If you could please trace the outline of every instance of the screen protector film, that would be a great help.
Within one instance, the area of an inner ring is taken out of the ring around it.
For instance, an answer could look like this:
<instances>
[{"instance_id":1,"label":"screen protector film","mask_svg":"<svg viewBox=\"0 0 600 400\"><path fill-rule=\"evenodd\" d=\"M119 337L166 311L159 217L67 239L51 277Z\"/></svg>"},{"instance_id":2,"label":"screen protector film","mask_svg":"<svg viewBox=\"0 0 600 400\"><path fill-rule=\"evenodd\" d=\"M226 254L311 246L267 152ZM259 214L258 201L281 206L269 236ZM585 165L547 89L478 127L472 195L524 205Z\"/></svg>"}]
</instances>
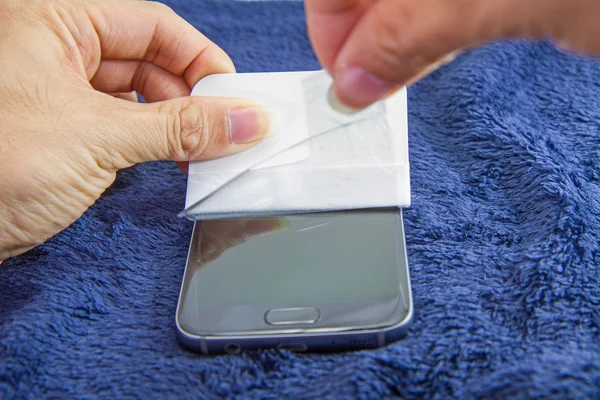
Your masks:
<instances>
[{"instance_id":1,"label":"screen protector film","mask_svg":"<svg viewBox=\"0 0 600 400\"><path fill-rule=\"evenodd\" d=\"M270 309L287 308L313 308L319 310L319 319L309 326L301 325L291 328L359 328L393 326L408 315L410 303L408 283L408 270L404 245L401 215L398 209L375 210L292 215L284 217L239 218L196 222L179 311L179 322L188 333L211 334L262 332L287 327L275 327L265 324L265 315Z\"/></svg>"}]
</instances>

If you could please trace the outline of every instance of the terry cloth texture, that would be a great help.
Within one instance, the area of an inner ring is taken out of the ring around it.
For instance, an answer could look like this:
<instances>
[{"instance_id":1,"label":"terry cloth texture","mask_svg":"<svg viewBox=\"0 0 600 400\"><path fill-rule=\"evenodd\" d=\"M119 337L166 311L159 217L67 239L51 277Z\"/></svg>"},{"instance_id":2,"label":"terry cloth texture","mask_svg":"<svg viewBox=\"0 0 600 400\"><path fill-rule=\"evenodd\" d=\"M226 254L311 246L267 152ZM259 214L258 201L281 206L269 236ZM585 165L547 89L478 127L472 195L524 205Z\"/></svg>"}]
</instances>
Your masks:
<instances>
[{"instance_id":1,"label":"terry cloth texture","mask_svg":"<svg viewBox=\"0 0 600 400\"><path fill-rule=\"evenodd\" d=\"M184 349L176 338L174 316L193 223L176 217L183 207L186 179L171 162L150 163L120 173L115 183L85 215L66 230L34 250L5 262L0 269L0 398L218 398L281 399L484 398L600 398L600 291L598 267L600 256L600 63L558 52L550 43L495 43L467 53L409 89L409 136L413 206L404 213L416 316L407 338L381 349L337 354L294 354L272 350L250 352L235 356L204 357ZM240 72L319 69L307 37L302 2L269 2L173 0L165 2L229 53Z\"/></svg>"}]
</instances>

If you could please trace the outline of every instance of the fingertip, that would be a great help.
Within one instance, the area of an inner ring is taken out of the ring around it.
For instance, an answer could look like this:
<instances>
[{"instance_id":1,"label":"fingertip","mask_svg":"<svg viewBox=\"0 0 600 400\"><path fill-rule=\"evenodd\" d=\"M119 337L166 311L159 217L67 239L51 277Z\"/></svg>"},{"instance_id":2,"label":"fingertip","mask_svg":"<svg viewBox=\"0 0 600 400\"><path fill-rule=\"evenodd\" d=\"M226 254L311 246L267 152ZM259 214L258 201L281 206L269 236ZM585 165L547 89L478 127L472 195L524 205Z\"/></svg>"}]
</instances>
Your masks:
<instances>
[{"instance_id":1,"label":"fingertip","mask_svg":"<svg viewBox=\"0 0 600 400\"><path fill-rule=\"evenodd\" d=\"M341 109L348 111L363 109L382 99L395 89L396 85L392 82L385 81L360 66L353 66L337 72L334 76L334 82L332 99L333 105L337 105Z\"/></svg>"},{"instance_id":2,"label":"fingertip","mask_svg":"<svg viewBox=\"0 0 600 400\"><path fill-rule=\"evenodd\" d=\"M215 44L211 44L201 52L185 71L184 76L186 82L190 89L191 89L203 78L209 75L229 73L236 73L236 69L234 63L226 52Z\"/></svg>"},{"instance_id":3,"label":"fingertip","mask_svg":"<svg viewBox=\"0 0 600 400\"><path fill-rule=\"evenodd\" d=\"M354 113L363 109L379 101L386 99L396 93L401 87L408 86L424 78L440 68L454 61L460 54L462 50L457 50L442 57L437 61L432 64L423 66L417 73L414 73L407 81L393 82L387 81L381 78L361 67L350 67L339 71L334 78L334 85L331 91L330 98L330 105L335 109L341 112L348 113Z\"/></svg>"},{"instance_id":4,"label":"fingertip","mask_svg":"<svg viewBox=\"0 0 600 400\"><path fill-rule=\"evenodd\" d=\"M274 136L279 132L273 111L269 108L247 99L238 98L191 96L155 105L161 122L167 129L161 134L167 137L166 144L169 149L167 159L180 162L189 161L207 161L229 156L249 150L268 137Z\"/></svg>"},{"instance_id":5,"label":"fingertip","mask_svg":"<svg viewBox=\"0 0 600 400\"><path fill-rule=\"evenodd\" d=\"M260 105L253 105L233 108L228 111L228 127L230 140L232 144L236 145L253 144L278 133L278 114L271 109Z\"/></svg>"},{"instance_id":6,"label":"fingertip","mask_svg":"<svg viewBox=\"0 0 600 400\"><path fill-rule=\"evenodd\" d=\"M342 101L337 94L334 85L328 91L327 95L327 99L328 103L332 109L342 114L350 115L361 111L361 109L352 107L349 106Z\"/></svg>"}]
</instances>

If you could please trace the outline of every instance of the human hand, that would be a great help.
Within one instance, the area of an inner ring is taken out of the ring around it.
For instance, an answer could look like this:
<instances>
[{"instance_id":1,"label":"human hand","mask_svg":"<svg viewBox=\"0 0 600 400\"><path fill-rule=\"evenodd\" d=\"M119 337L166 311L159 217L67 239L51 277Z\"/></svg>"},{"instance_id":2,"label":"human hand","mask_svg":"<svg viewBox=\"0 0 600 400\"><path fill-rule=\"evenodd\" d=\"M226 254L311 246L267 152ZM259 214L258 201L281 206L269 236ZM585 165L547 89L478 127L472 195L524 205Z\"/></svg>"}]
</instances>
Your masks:
<instances>
[{"instance_id":1,"label":"human hand","mask_svg":"<svg viewBox=\"0 0 600 400\"><path fill-rule=\"evenodd\" d=\"M309 34L318 58L334 79L334 92L341 103L351 108L362 109L394 92L398 88L414 82L439 66L452 60L456 52L492 41L522 37L530 39L552 38L563 48L591 55L600 55L600 2L593 0L451 0L424 0L420 1L400 0L305 0Z\"/></svg>"},{"instance_id":2,"label":"human hand","mask_svg":"<svg viewBox=\"0 0 600 400\"><path fill-rule=\"evenodd\" d=\"M260 237L286 229L289 225L289 221L285 218L256 218L254 219L241 219L205 221L201 222L199 226L199 235L196 247L196 267L200 268L218 258L222 253L231 248L241 244L253 237Z\"/></svg>"},{"instance_id":3,"label":"human hand","mask_svg":"<svg viewBox=\"0 0 600 400\"><path fill-rule=\"evenodd\" d=\"M179 162L220 157L247 149L268 133L270 125L268 112L245 99L188 97L193 86L205 75L235 71L231 60L223 51L161 3L133 0L0 0L0 147L0 260L27 251L67 227L85 212L114 181L118 170L151 160L173 160ZM140 93L149 104L124 100L133 91Z\"/></svg>"}]
</instances>

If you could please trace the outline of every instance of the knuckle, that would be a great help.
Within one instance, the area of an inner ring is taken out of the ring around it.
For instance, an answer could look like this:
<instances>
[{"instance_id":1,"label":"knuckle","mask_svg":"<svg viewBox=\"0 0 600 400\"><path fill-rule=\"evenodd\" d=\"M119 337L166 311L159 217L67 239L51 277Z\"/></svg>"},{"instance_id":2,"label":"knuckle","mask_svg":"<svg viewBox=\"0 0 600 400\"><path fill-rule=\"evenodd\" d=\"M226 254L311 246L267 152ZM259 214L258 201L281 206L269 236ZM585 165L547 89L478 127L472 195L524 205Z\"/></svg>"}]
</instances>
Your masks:
<instances>
[{"instance_id":1,"label":"knuckle","mask_svg":"<svg viewBox=\"0 0 600 400\"><path fill-rule=\"evenodd\" d=\"M206 106L189 101L186 101L173 105L162 112L166 112L166 125L167 139L170 157L177 161L184 161L196 158L204 153L210 145L210 136L208 128L211 124L211 118Z\"/></svg>"}]
</instances>

